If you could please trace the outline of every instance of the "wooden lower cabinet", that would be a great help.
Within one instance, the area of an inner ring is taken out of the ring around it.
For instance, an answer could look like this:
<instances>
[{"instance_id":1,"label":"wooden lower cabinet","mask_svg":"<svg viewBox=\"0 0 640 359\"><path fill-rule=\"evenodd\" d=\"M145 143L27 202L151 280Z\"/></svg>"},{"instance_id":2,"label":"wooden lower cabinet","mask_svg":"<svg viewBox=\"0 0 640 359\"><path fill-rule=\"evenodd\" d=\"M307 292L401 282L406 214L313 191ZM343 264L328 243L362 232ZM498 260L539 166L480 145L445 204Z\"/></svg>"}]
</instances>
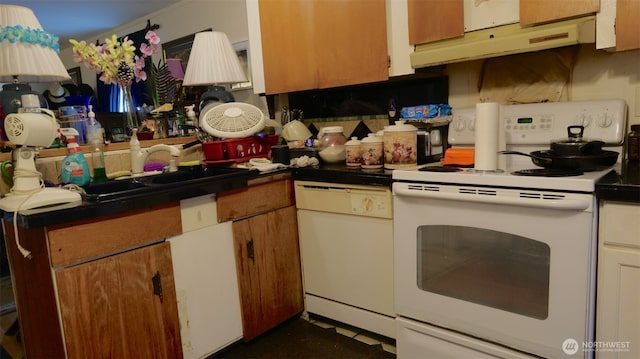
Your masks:
<instances>
[{"instance_id":1,"label":"wooden lower cabinet","mask_svg":"<svg viewBox=\"0 0 640 359\"><path fill-rule=\"evenodd\" d=\"M233 222L233 230L243 323L243 339L249 341L286 320L302 312L304 307L296 213L295 205L293 205Z\"/></svg>"},{"instance_id":2,"label":"wooden lower cabinet","mask_svg":"<svg viewBox=\"0 0 640 359\"><path fill-rule=\"evenodd\" d=\"M165 242L55 271L61 317L66 343L68 358L180 358L182 354L170 247L169 243Z\"/></svg>"},{"instance_id":3,"label":"wooden lower cabinet","mask_svg":"<svg viewBox=\"0 0 640 359\"><path fill-rule=\"evenodd\" d=\"M3 225L11 269L20 327L26 358L182 358L182 349L170 245L163 240L181 234L180 208L178 202L151 208L47 227L29 229L17 227L22 246L31 252L31 257L25 258L17 248L12 223L4 220ZM152 226L142 225L147 223L157 224Z\"/></svg>"}]
</instances>

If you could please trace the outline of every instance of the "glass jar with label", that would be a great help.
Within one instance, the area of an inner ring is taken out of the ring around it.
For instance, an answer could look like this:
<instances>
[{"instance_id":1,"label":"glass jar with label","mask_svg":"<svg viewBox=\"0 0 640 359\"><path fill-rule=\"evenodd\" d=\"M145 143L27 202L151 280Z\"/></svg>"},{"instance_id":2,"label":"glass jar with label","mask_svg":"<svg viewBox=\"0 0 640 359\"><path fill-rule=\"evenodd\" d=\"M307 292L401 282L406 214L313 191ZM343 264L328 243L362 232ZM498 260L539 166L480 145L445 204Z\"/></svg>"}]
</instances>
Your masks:
<instances>
[{"instance_id":1,"label":"glass jar with label","mask_svg":"<svg viewBox=\"0 0 640 359\"><path fill-rule=\"evenodd\" d=\"M321 128L318 138L319 142L319 155L324 162L331 163L337 163L345 161L346 155L345 144L347 140L343 133L343 126L330 126Z\"/></svg>"}]
</instances>

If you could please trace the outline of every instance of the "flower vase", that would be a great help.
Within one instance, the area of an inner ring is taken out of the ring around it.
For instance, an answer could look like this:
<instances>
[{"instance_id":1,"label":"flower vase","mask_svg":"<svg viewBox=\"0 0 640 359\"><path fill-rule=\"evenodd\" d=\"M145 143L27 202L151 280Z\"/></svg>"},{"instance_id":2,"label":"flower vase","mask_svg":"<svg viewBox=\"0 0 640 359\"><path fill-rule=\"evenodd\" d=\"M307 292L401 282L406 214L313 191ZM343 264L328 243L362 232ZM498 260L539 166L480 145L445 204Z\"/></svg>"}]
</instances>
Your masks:
<instances>
[{"instance_id":1,"label":"flower vase","mask_svg":"<svg viewBox=\"0 0 640 359\"><path fill-rule=\"evenodd\" d=\"M123 130L125 141L128 141L131 137L134 129L138 128L138 122L137 117L136 110L131 93L131 84L121 85L120 84L122 96L123 94L122 110L124 114L123 123Z\"/></svg>"}]
</instances>

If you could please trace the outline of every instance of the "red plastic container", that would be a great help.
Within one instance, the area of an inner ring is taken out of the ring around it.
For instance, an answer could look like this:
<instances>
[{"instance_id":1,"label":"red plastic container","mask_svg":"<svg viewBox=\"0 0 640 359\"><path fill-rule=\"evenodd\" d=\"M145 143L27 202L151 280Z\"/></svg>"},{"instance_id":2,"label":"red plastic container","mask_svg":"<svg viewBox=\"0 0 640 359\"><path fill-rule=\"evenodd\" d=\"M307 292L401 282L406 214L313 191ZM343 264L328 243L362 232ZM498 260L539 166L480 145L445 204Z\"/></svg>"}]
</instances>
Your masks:
<instances>
[{"instance_id":1,"label":"red plastic container","mask_svg":"<svg viewBox=\"0 0 640 359\"><path fill-rule=\"evenodd\" d=\"M208 142L203 142L202 147L205 157L206 162L212 163L215 162L223 162L234 161L238 163L249 161L252 158L266 158L270 157L270 151L272 146L278 143L279 135L270 135L265 138L250 137L235 139L231 139Z\"/></svg>"}]
</instances>

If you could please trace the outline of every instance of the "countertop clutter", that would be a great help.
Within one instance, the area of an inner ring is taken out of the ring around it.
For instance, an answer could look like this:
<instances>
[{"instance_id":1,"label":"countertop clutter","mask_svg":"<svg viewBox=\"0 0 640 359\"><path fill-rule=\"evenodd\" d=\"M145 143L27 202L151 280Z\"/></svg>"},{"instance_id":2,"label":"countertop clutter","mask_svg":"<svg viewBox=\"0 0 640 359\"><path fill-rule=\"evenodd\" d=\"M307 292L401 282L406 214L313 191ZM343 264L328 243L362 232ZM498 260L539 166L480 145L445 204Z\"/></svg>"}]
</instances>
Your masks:
<instances>
[{"instance_id":1,"label":"countertop clutter","mask_svg":"<svg viewBox=\"0 0 640 359\"><path fill-rule=\"evenodd\" d=\"M246 176L234 177L207 182L203 181L195 186L175 186L159 192L152 191L118 199L114 201L94 202L84 202L80 205L59 205L54 211L50 208L26 210L18 217L19 225L29 228L39 227L62 223L71 220L88 219L99 216L119 213L124 211L144 208L169 202L176 201L200 195L220 192L245 187L249 181L255 178L270 176L274 173L260 175L257 171L248 171ZM378 169L370 170L349 167L344 164L322 164L317 167L305 167L279 170L275 173L289 175L296 180L302 180L391 187L393 181L391 175L393 171L388 169ZM598 198L602 199L629 202L640 203L640 162L624 161L596 185L596 191ZM4 213L5 219L12 220L12 213Z\"/></svg>"}]
</instances>

